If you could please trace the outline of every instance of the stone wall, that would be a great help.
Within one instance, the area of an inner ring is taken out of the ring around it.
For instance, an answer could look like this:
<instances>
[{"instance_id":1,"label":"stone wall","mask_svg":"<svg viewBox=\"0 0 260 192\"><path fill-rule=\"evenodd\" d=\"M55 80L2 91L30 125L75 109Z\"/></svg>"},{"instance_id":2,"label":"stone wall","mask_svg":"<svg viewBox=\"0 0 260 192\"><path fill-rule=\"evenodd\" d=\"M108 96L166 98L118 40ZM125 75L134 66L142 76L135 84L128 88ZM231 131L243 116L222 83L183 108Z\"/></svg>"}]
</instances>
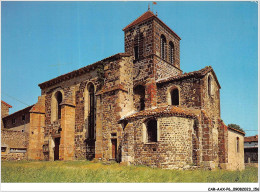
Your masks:
<instances>
[{"instance_id":1,"label":"stone wall","mask_svg":"<svg viewBox=\"0 0 260 192\"><path fill-rule=\"evenodd\" d=\"M173 66L177 68L178 69L180 69L180 46L179 37L178 37L169 30L166 26L161 24L161 22L154 20L153 24L154 30L153 28L154 36L154 54L155 54L160 57L161 57L160 52L161 48L160 41L161 35L164 35L166 38L166 57L165 62L166 60L169 64L170 63L169 50L169 42L171 41L174 45L174 62Z\"/></svg>"},{"instance_id":2,"label":"stone wall","mask_svg":"<svg viewBox=\"0 0 260 192\"><path fill-rule=\"evenodd\" d=\"M120 155L122 144L123 128L121 124L118 123L120 119L132 111L134 107L133 102L133 89L132 66L133 65L131 57L125 57L120 60L116 60L116 61L105 64L104 71L105 77L105 81L103 90L100 94L100 100L99 100L101 107L98 113L98 118L102 119L102 125L98 128L97 132L103 134L97 141L102 145L97 150L103 153L102 158L106 160L113 159L112 154L112 139L116 140L117 146L116 145L117 154L115 158L117 160L121 160L121 153Z\"/></svg>"},{"instance_id":3,"label":"stone wall","mask_svg":"<svg viewBox=\"0 0 260 192\"><path fill-rule=\"evenodd\" d=\"M1 101L1 128L5 127L4 126L2 118L9 115L9 111L10 105L8 105L3 101Z\"/></svg>"},{"instance_id":4,"label":"stone wall","mask_svg":"<svg viewBox=\"0 0 260 192\"><path fill-rule=\"evenodd\" d=\"M150 55L153 53L153 20L149 19L151 20L148 20L139 24L135 27L130 28L125 31L125 52L131 54L129 55L134 55L134 46L138 45L139 49L139 58L141 58L141 59Z\"/></svg>"},{"instance_id":5,"label":"stone wall","mask_svg":"<svg viewBox=\"0 0 260 192\"><path fill-rule=\"evenodd\" d=\"M194 124L194 120L186 118L178 117L161 117L157 119L158 128L157 133L158 141L149 143L144 139L146 134L146 130L145 119L140 119L129 123L125 128L123 152L122 160L126 162L129 161L134 164L139 165L146 165L154 167L169 168L174 169L183 168L187 168L193 165L193 144Z\"/></svg>"},{"instance_id":6,"label":"stone wall","mask_svg":"<svg viewBox=\"0 0 260 192\"><path fill-rule=\"evenodd\" d=\"M27 159L27 155L28 139L28 133L23 132L19 131L1 130L1 147L4 148L5 148L5 152L1 152L1 159L4 160L18 160ZM19 150L24 150L27 152L15 152L14 149Z\"/></svg>"},{"instance_id":7,"label":"stone wall","mask_svg":"<svg viewBox=\"0 0 260 192\"><path fill-rule=\"evenodd\" d=\"M201 79L192 77L192 78L183 79L179 80L172 81L160 84L157 84L158 93L157 94L158 96L157 101L157 105L160 106L170 105L170 94L171 88L178 88L179 92L179 98L180 106L183 106L189 108L193 108L200 109L201 107L201 89L200 80Z\"/></svg>"},{"instance_id":8,"label":"stone wall","mask_svg":"<svg viewBox=\"0 0 260 192\"><path fill-rule=\"evenodd\" d=\"M84 111L87 111L86 106L88 109L88 93L88 84L93 83L96 92L100 85L98 81L97 69L96 69L75 78L73 78L42 90L42 92L46 97L45 104L46 114L46 118L45 122L46 126L44 132L45 142L50 144L49 149L52 154L48 157L53 158L53 150L54 144L53 138L56 137L61 136L61 131L59 131L60 127L62 130L61 124L61 120L52 120L52 113L56 113L52 106L53 105L52 100L54 99L54 95L57 91L61 91L63 94L63 101L66 103L70 103L75 106L75 113L73 117L74 119L71 126L73 126L75 136L73 136L74 143L73 148L75 159L86 159L93 158L95 152L92 150L95 150L95 141L88 141L91 143L87 143L88 116ZM89 147L87 150L87 145Z\"/></svg>"},{"instance_id":9,"label":"stone wall","mask_svg":"<svg viewBox=\"0 0 260 192\"><path fill-rule=\"evenodd\" d=\"M244 161L244 135L241 134L235 131L228 129L228 164L227 168L230 170L242 170L245 168ZM239 149L237 149L237 137L239 140Z\"/></svg>"},{"instance_id":10,"label":"stone wall","mask_svg":"<svg viewBox=\"0 0 260 192\"><path fill-rule=\"evenodd\" d=\"M28 132L29 128L30 118L30 114L29 112L33 106L30 106L7 116L3 118L4 126L4 128L10 129L18 131L23 131Z\"/></svg>"}]
</instances>

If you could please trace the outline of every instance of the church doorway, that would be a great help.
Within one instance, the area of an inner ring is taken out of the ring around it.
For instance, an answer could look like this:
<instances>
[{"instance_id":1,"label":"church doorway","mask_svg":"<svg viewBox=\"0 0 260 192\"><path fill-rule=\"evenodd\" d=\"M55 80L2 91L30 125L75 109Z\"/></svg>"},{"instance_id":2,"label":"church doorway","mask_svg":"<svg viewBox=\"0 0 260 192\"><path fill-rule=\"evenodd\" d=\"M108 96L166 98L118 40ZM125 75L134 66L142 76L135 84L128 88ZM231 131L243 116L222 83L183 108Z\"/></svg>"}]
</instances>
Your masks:
<instances>
[{"instance_id":1,"label":"church doorway","mask_svg":"<svg viewBox=\"0 0 260 192\"><path fill-rule=\"evenodd\" d=\"M59 151L60 141L60 137L59 137L55 138L54 142L55 141L54 156L54 161L57 160L59 160Z\"/></svg>"},{"instance_id":2,"label":"church doorway","mask_svg":"<svg viewBox=\"0 0 260 192\"><path fill-rule=\"evenodd\" d=\"M112 159L116 160L117 156L117 139L111 139L112 147Z\"/></svg>"}]
</instances>

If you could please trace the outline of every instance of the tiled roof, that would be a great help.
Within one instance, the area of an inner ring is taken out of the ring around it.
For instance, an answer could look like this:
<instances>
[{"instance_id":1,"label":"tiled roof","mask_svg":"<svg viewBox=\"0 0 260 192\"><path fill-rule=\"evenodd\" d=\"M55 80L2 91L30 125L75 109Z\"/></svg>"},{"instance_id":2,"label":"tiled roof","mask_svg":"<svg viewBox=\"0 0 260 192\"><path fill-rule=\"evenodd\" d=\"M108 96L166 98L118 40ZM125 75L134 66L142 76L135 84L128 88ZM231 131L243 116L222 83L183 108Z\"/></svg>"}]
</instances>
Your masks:
<instances>
[{"instance_id":1,"label":"tiled roof","mask_svg":"<svg viewBox=\"0 0 260 192\"><path fill-rule=\"evenodd\" d=\"M142 22L143 21L144 21L155 16L155 14L151 11L149 10L143 14L131 23L124 28L123 30L125 30L137 24Z\"/></svg>"},{"instance_id":2,"label":"tiled roof","mask_svg":"<svg viewBox=\"0 0 260 192\"><path fill-rule=\"evenodd\" d=\"M244 142L258 142L258 135L253 136L247 137L244 138Z\"/></svg>"},{"instance_id":3,"label":"tiled roof","mask_svg":"<svg viewBox=\"0 0 260 192\"><path fill-rule=\"evenodd\" d=\"M12 108L12 106L5 102L1 100L1 104L2 103L6 105L10 108Z\"/></svg>"},{"instance_id":4,"label":"tiled roof","mask_svg":"<svg viewBox=\"0 0 260 192\"><path fill-rule=\"evenodd\" d=\"M151 116L157 117L164 116L174 116L190 118L197 118L200 114L200 110L184 108L185 107L175 106L164 106L166 107L161 107L152 109L148 109L143 111L137 112L121 120L134 120L143 118Z\"/></svg>"},{"instance_id":5,"label":"tiled roof","mask_svg":"<svg viewBox=\"0 0 260 192\"><path fill-rule=\"evenodd\" d=\"M8 119L13 116L17 114L18 113L19 113L23 112L28 111L29 114L29 112L34 105L30 105L32 106L29 106L25 108L15 112L9 115L4 117L3 119Z\"/></svg>"},{"instance_id":6,"label":"tiled roof","mask_svg":"<svg viewBox=\"0 0 260 192\"><path fill-rule=\"evenodd\" d=\"M228 127L228 129L235 131L244 135L245 135L245 132L231 127Z\"/></svg>"},{"instance_id":7,"label":"tiled roof","mask_svg":"<svg viewBox=\"0 0 260 192\"><path fill-rule=\"evenodd\" d=\"M159 84L171 81L179 80L188 78L193 77L202 77L206 75L208 73L212 71L213 74L219 87L221 87L214 72L214 71L211 66L206 66L206 67L200 70L187 73L186 73L179 75L171 77L164 79L159 79L155 82L157 82L157 84Z\"/></svg>"},{"instance_id":8,"label":"tiled roof","mask_svg":"<svg viewBox=\"0 0 260 192\"><path fill-rule=\"evenodd\" d=\"M128 92L126 88L121 84L117 85L116 85L112 87L106 88L105 87L96 93L96 95L98 95L106 93L117 90L121 90L127 92Z\"/></svg>"},{"instance_id":9,"label":"tiled roof","mask_svg":"<svg viewBox=\"0 0 260 192\"><path fill-rule=\"evenodd\" d=\"M64 74L55 78L42 83L38 85L41 89L42 89L60 82L64 80L68 80L73 78L79 75L85 74L86 73L92 70L93 70L99 65L103 62L110 60L119 59L122 57L128 57L132 55L125 53L119 53L114 55L113 55L97 62L93 64L83 67L77 70L75 70L71 72Z\"/></svg>"},{"instance_id":10,"label":"tiled roof","mask_svg":"<svg viewBox=\"0 0 260 192\"><path fill-rule=\"evenodd\" d=\"M125 30L130 28L138 24L147 20L151 18L154 18L160 22L169 30L180 40L181 38L171 29L162 21L151 11L149 10L143 14L131 23L124 28L123 31L125 31Z\"/></svg>"}]
</instances>

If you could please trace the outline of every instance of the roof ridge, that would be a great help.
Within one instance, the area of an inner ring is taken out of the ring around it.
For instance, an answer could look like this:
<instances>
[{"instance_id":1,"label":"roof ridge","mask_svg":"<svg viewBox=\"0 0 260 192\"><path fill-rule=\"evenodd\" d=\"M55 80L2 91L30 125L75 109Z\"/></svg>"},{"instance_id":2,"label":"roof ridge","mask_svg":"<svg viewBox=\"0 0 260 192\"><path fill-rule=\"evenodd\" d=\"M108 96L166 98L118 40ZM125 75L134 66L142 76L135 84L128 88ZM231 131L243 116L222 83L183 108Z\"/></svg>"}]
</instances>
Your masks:
<instances>
[{"instance_id":1,"label":"roof ridge","mask_svg":"<svg viewBox=\"0 0 260 192\"><path fill-rule=\"evenodd\" d=\"M123 31L128 28L133 26L134 24L133 23L137 24L141 22L142 22L142 21L135 23L136 21L145 15L145 14L150 13L153 15L147 18L143 20L145 20L154 16L157 16L150 10L149 10L147 11L141 15L129 24L127 26L123 28Z\"/></svg>"}]
</instances>

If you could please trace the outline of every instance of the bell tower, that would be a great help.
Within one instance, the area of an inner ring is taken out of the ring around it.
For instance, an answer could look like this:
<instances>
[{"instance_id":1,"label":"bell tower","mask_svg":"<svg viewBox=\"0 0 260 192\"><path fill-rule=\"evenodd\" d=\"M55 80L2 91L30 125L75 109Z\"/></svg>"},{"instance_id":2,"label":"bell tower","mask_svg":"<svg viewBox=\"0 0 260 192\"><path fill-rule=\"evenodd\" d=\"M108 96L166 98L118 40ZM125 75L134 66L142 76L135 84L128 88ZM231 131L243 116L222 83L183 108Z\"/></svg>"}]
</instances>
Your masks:
<instances>
[{"instance_id":1,"label":"bell tower","mask_svg":"<svg viewBox=\"0 0 260 192\"><path fill-rule=\"evenodd\" d=\"M180 69L180 42L181 38L157 17L153 12L149 10L143 14L123 29L125 36L125 52L134 56L133 73L134 87L141 85L145 87L145 108L155 107L157 105L156 96L157 95L156 80L163 78L171 77L183 73Z\"/></svg>"},{"instance_id":2,"label":"bell tower","mask_svg":"<svg viewBox=\"0 0 260 192\"><path fill-rule=\"evenodd\" d=\"M151 11L149 10L143 14L123 29L125 33L125 52L130 54L134 56L136 61L140 60L144 58L153 54L160 58L164 61L177 68L180 69L180 42L181 38L162 21Z\"/></svg>"}]
</instances>

